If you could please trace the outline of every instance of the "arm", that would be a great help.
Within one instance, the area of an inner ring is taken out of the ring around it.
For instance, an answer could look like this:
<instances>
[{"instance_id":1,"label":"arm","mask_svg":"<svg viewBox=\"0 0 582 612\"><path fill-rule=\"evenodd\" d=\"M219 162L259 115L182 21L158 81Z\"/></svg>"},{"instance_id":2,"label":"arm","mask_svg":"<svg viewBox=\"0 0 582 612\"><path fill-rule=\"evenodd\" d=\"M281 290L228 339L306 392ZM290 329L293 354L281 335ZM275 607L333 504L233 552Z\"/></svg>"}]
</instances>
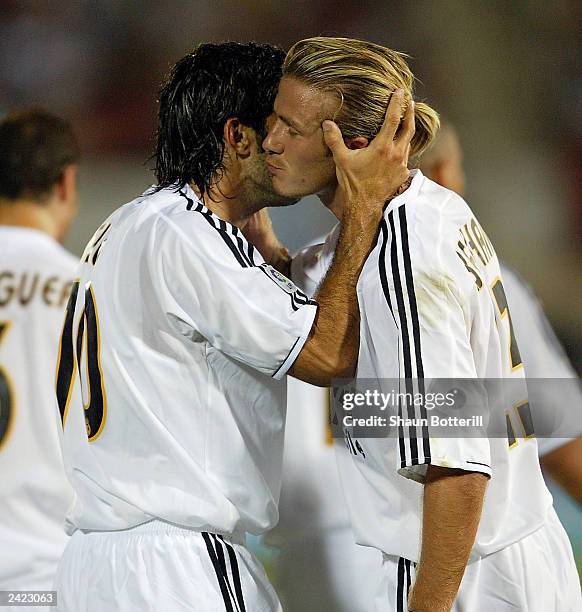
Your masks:
<instances>
[{"instance_id":1,"label":"arm","mask_svg":"<svg viewBox=\"0 0 582 612\"><path fill-rule=\"evenodd\" d=\"M333 378L351 378L354 374L359 348L359 308L356 290L357 281L364 263L375 240L380 217L371 214L363 225L357 218L344 219L332 265L314 298L320 306L310 335L297 359L290 370L291 375L307 382L321 386L329 386Z\"/></svg>"},{"instance_id":2,"label":"arm","mask_svg":"<svg viewBox=\"0 0 582 612\"><path fill-rule=\"evenodd\" d=\"M540 463L544 470L580 504L582 504L582 438L577 438L540 457Z\"/></svg>"},{"instance_id":3,"label":"arm","mask_svg":"<svg viewBox=\"0 0 582 612\"><path fill-rule=\"evenodd\" d=\"M329 386L333 378L352 377L355 370L359 346L359 310L356 287L360 272L375 241L382 213L386 202L409 176L407 165L410 140L414 132L414 110L412 102L407 106L402 132L395 138L400 119L404 93L400 90L391 98L382 129L367 148L356 150L347 149L337 124L330 121L323 122L324 138L334 157L339 190L344 202L341 230L332 264L315 297L320 306L309 337L289 372L293 376L315 385Z\"/></svg>"},{"instance_id":4,"label":"arm","mask_svg":"<svg viewBox=\"0 0 582 612\"><path fill-rule=\"evenodd\" d=\"M477 533L488 477L483 474L432 466L429 465L424 489L422 543L420 561L417 569L416 580L409 599L409 609L415 612L448 612L451 608L460 585L469 556Z\"/></svg>"}]
</instances>

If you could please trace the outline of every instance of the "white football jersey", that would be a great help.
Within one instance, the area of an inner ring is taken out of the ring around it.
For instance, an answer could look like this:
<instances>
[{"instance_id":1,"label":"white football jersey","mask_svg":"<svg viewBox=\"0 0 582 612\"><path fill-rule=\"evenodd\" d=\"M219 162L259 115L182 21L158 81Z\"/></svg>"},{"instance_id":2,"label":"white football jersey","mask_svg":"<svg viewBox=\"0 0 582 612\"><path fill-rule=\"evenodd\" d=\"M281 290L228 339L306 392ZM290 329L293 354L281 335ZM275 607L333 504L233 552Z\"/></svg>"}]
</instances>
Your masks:
<instances>
[{"instance_id":1,"label":"white football jersey","mask_svg":"<svg viewBox=\"0 0 582 612\"><path fill-rule=\"evenodd\" d=\"M367 260L357 285L361 319L357 378L378 381L380 388L384 379L416 380L419 388L429 379L490 379L507 378L523 379L523 366L515 344L498 262L493 247L463 199L424 177L420 171L413 171L412 185L387 205L376 245ZM419 561L422 512L422 481L428 464L482 472L491 476L473 555L481 556L497 551L535 531L543 524L552 501L542 477L537 456L537 442L526 429L526 436L520 438L523 398L519 406L513 399L507 408L508 438L467 437L434 437L419 415L419 424L406 427L408 435L354 439L348 434L346 443L353 456L338 453L339 469L357 542L414 561ZM319 252L314 246L294 261L293 278L308 291L318 283L330 262L339 231L336 226Z\"/></svg>"},{"instance_id":2,"label":"white football jersey","mask_svg":"<svg viewBox=\"0 0 582 612\"><path fill-rule=\"evenodd\" d=\"M186 527L229 534L240 530L258 534L276 524L285 418L285 381L281 379L298 355L310 331L318 307L283 276L270 267L236 227L219 218L198 201L193 191L188 186L179 192L170 189L147 193L117 210L101 226L85 250L64 326L57 383L58 404L64 421L63 444L65 463L77 496L69 517L70 529L115 530L128 528L156 518Z\"/></svg>"},{"instance_id":3,"label":"white football jersey","mask_svg":"<svg viewBox=\"0 0 582 612\"><path fill-rule=\"evenodd\" d=\"M542 306L529 286L517 273L501 262L501 270L520 352L526 366L527 379L574 379L578 377L545 315ZM539 454L542 456L571 441L573 437L582 436L582 387L578 379L578 384L572 383L561 385L556 382L546 380L535 386L536 394L543 403L542 410L559 415L565 407L581 416L568 419L568 425L574 425L567 432L568 438L545 436L538 437Z\"/></svg>"},{"instance_id":4,"label":"white football jersey","mask_svg":"<svg viewBox=\"0 0 582 612\"><path fill-rule=\"evenodd\" d=\"M0 469L2 489L0 495L0 589L50 589L57 564L68 539L64 530L65 514L72 501L72 491L66 477L58 441L58 425L54 404L54 376L57 350L63 315L72 285L77 259L43 231L23 227L0 226Z\"/></svg>"}]
</instances>

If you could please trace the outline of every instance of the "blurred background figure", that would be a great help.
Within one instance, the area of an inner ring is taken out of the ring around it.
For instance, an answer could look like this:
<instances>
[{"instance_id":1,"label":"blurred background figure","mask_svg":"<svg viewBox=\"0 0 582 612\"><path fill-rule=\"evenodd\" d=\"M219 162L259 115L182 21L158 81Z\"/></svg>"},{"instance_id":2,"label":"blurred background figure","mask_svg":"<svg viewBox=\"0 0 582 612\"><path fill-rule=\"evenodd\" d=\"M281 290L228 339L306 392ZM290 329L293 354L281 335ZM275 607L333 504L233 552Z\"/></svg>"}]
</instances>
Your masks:
<instances>
[{"instance_id":1,"label":"blurred background figure","mask_svg":"<svg viewBox=\"0 0 582 612\"><path fill-rule=\"evenodd\" d=\"M77 261L60 243L77 213L77 166L80 154L78 144L70 126L62 119L42 111L28 110L7 115L0 123L0 483L0 590L51 590L56 567L66 543L64 516L72 500L72 493L65 475L58 438L58 413L54 391L55 371L60 331Z\"/></svg>"},{"instance_id":2,"label":"blurred background figure","mask_svg":"<svg viewBox=\"0 0 582 612\"><path fill-rule=\"evenodd\" d=\"M542 407L550 413L560 414L565 405L569 411L578 413L580 417L573 419L576 429L568 432L569 438L538 437L540 462L546 474L562 486L578 503L582 505L582 438L578 437L582 435L582 389L579 384L558 385L554 379L577 378L576 373L554 333L536 296L519 274L502 262L501 270L518 345L525 366L527 379L553 379L549 384L552 390L543 397L550 405ZM453 126L441 118L441 128L436 139L420 160L420 168L427 177L462 196L465 192L465 174L463 164L463 154L459 138Z\"/></svg>"}]
</instances>

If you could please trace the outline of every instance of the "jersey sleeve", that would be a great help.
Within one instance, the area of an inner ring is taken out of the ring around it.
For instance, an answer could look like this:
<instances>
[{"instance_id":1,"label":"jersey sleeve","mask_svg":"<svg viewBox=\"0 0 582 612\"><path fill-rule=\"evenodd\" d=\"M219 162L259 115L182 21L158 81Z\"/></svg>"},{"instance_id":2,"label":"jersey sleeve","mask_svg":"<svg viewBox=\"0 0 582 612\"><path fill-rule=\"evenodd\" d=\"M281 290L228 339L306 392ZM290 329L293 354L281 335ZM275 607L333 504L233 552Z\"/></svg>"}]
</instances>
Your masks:
<instances>
[{"instance_id":1,"label":"jersey sleeve","mask_svg":"<svg viewBox=\"0 0 582 612\"><path fill-rule=\"evenodd\" d=\"M264 261L256 249L246 241L239 229L209 215L205 215L210 227L205 231L188 219L185 227L165 231L161 246L163 257L154 259L160 262L154 274L162 280L161 294L166 315L182 333L196 339L200 336L215 348L235 359L277 379L282 378L294 362L309 335L317 310L317 303L310 299L289 280Z\"/></svg>"},{"instance_id":2,"label":"jersey sleeve","mask_svg":"<svg viewBox=\"0 0 582 612\"><path fill-rule=\"evenodd\" d=\"M447 252L444 237L424 236L409 232L405 206L390 214L380 230L391 239L381 255L380 272L383 288L398 334L399 380L406 397L423 395L427 400L416 404L405 400L397 406L399 416L405 424L398 430L398 472L405 477L422 482L428 465L482 472L491 476L490 448L486 430L477 433L471 422L465 427L433 425L433 418L468 417L467 411L434 407L428 400L436 392L458 391L466 399L466 406L480 406L486 399L486 391L477 383L477 371L471 346L470 297L461 262L457 265L454 251ZM469 379L474 382L458 390L463 379Z\"/></svg>"}]
</instances>

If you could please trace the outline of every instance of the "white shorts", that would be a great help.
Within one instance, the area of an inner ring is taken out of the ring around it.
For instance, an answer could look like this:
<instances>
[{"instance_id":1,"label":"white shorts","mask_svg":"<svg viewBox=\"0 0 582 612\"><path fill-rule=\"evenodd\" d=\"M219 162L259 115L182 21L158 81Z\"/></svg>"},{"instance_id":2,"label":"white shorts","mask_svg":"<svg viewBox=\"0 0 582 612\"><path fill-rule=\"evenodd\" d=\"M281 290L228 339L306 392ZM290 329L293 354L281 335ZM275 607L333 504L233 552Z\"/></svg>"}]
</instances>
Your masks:
<instances>
[{"instance_id":1,"label":"white shorts","mask_svg":"<svg viewBox=\"0 0 582 612\"><path fill-rule=\"evenodd\" d=\"M281 605L260 564L244 546L242 540L236 541L225 536L185 529L160 521L154 520L134 528L122 531L74 533L59 564L55 584L58 603L57 610L69 612L255 612L282 612Z\"/></svg>"},{"instance_id":2,"label":"white shorts","mask_svg":"<svg viewBox=\"0 0 582 612\"><path fill-rule=\"evenodd\" d=\"M582 608L582 598L579 578L568 537L553 508L549 514L546 525L527 537L495 553L472 562L467 566L452 612L580 612ZM407 603L408 592L415 576L415 564L403 558L384 555L375 604L377 612L403 612L408 610Z\"/></svg>"}]
</instances>

